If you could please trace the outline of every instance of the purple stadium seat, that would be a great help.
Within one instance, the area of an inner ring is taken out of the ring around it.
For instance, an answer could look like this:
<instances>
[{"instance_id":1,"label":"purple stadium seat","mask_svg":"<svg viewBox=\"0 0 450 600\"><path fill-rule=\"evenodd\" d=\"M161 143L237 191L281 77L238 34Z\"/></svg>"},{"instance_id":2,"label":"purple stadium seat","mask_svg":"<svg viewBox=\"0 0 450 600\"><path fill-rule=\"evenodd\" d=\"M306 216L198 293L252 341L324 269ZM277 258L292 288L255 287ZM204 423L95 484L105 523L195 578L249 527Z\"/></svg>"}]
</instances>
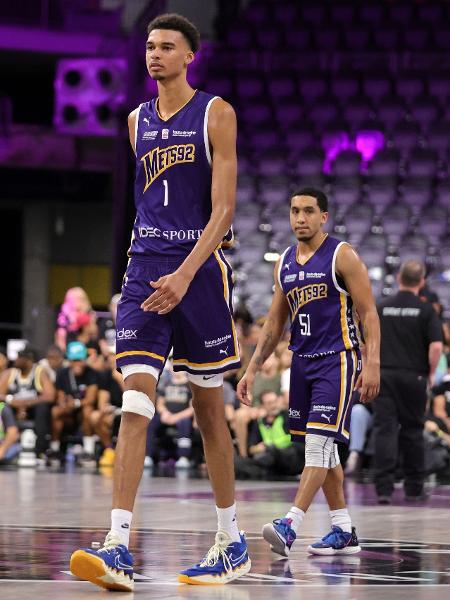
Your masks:
<instances>
[{"instance_id":1,"label":"purple stadium seat","mask_svg":"<svg viewBox=\"0 0 450 600\"><path fill-rule=\"evenodd\" d=\"M306 149L299 153L294 170L295 176L300 179L320 175L322 174L322 170L324 158L324 154L321 150L311 149Z\"/></svg>"},{"instance_id":2,"label":"purple stadium seat","mask_svg":"<svg viewBox=\"0 0 450 600\"><path fill-rule=\"evenodd\" d=\"M245 233L251 233L258 230L261 218L260 216L261 208L258 204L249 202L243 204L238 203L234 223L234 227L236 230L236 235L239 236Z\"/></svg>"},{"instance_id":3,"label":"purple stadium seat","mask_svg":"<svg viewBox=\"0 0 450 600\"><path fill-rule=\"evenodd\" d=\"M334 121L338 116L338 108L335 101L334 101L328 97L323 97L317 99L310 107L308 111L309 120L319 129L325 124Z\"/></svg>"},{"instance_id":4,"label":"purple stadium seat","mask_svg":"<svg viewBox=\"0 0 450 600\"><path fill-rule=\"evenodd\" d=\"M285 142L289 150L289 156L292 158L296 158L304 150L313 147L317 142L312 130L309 126L304 124L301 126L293 127L286 133Z\"/></svg>"},{"instance_id":5,"label":"purple stadium seat","mask_svg":"<svg viewBox=\"0 0 450 600\"><path fill-rule=\"evenodd\" d=\"M426 258L426 249L416 248L405 246L403 246L403 241L398 251L398 255L401 263L402 263L408 260L416 260L424 263Z\"/></svg>"},{"instance_id":6,"label":"purple stadium seat","mask_svg":"<svg viewBox=\"0 0 450 600\"><path fill-rule=\"evenodd\" d=\"M405 118L406 110L402 100L395 96L389 96L383 98L379 103L377 109L377 116L379 120L385 124L387 131L391 131L395 124Z\"/></svg>"},{"instance_id":7,"label":"purple stadium seat","mask_svg":"<svg viewBox=\"0 0 450 600\"><path fill-rule=\"evenodd\" d=\"M243 26L236 26L231 29L228 35L228 45L232 48L238 50L246 50L250 48L254 42L253 37L250 30L248 26L241 25Z\"/></svg>"},{"instance_id":8,"label":"purple stadium seat","mask_svg":"<svg viewBox=\"0 0 450 600\"><path fill-rule=\"evenodd\" d=\"M419 145L420 131L420 126L416 123L400 121L395 127L391 136L394 147L398 149L403 155L408 154L411 150Z\"/></svg>"},{"instance_id":9,"label":"purple stadium seat","mask_svg":"<svg viewBox=\"0 0 450 600\"><path fill-rule=\"evenodd\" d=\"M361 192L359 180L352 178L344 178L337 180L330 193L332 200L332 206L336 205L336 209L348 208L348 207L361 201Z\"/></svg>"},{"instance_id":10,"label":"purple stadium seat","mask_svg":"<svg viewBox=\"0 0 450 600\"><path fill-rule=\"evenodd\" d=\"M272 124L272 113L270 107L266 104L256 104L244 103L244 105L238 112L239 121L245 126L251 127L260 126L265 123L269 129L274 126Z\"/></svg>"},{"instance_id":11,"label":"purple stadium seat","mask_svg":"<svg viewBox=\"0 0 450 600\"><path fill-rule=\"evenodd\" d=\"M398 195L397 189L396 178L390 177L370 177L368 185L367 196L367 202L373 207L376 214L383 214L389 206L393 205Z\"/></svg>"},{"instance_id":12,"label":"purple stadium seat","mask_svg":"<svg viewBox=\"0 0 450 600\"><path fill-rule=\"evenodd\" d=\"M213 94L220 96L226 99L231 97L233 90L233 85L231 77L223 77L219 78L217 77L211 78L211 76L208 80L208 91Z\"/></svg>"},{"instance_id":13,"label":"purple stadium seat","mask_svg":"<svg viewBox=\"0 0 450 600\"><path fill-rule=\"evenodd\" d=\"M350 143L350 137L346 127L334 125L326 129L323 133L321 139L321 145L325 152L327 160L330 161L334 160L341 151L348 148Z\"/></svg>"},{"instance_id":14,"label":"purple stadium seat","mask_svg":"<svg viewBox=\"0 0 450 600\"><path fill-rule=\"evenodd\" d=\"M386 74L371 74L364 76L362 85L364 94L374 103L377 104L383 98L389 95L391 88L391 83L389 79Z\"/></svg>"},{"instance_id":15,"label":"purple stadium seat","mask_svg":"<svg viewBox=\"0 0 450 600\"><path fill-rule=\"evenodd\" d=\"M369 99L362 96L357 96L349 99L342 107L342 112L345 119L349 124L350 128L353 130L360 128L361 125L369 121L372 115L372 110Z\"/></svg>"},{"instance_id":16,"label":"purple stadium seat","mask_svg":"<svg viewBox=\"0 0 450 600\"><path fill-rule=\"evenodd\" d=\"M376 154L369 167L370 174L374 176L385 177L395 177L398 175L399 161L399 154L397 150L393 149L382 149Z\"/></svg>"},{"instance_id":17,"label":"purple stadium seat","mask_svg":"<svg viewBox=\"0 0 450 600\"><path fill-rule=\"evenodd\" d=\"M375 25L380 23L384 20L385 14L385 6L383 3L375 2L376 3L368 2L363 2L358 5L359 11L359 18L362 22L371 24Z\"/></svg>"},{"instance_id":18,"label":"purple stadium seat","mask_svg":"<svg viewBox=\"0 0 450 600\"><path fill-rule=\"evenodd\" d=\"M438 184L436 188L436 192L435 196L437 205L443 207L447 209L450 216L450 179L444 179L446 180L441 180Z\"/></svg>"},{"instance_id":19,"label":"purple stadium seat","mask_svg":"<svg viewBox=\"0 0 450 600\"><path fill-rule=\"evenodd\" d=\"M301 77L299 83L299 90L302 101L308 104L317 102L316 100L327 95L328 91L328 87L326 79L324 76L312 75L306 75Z\"/></svg>"},{"instance_id":20,"label":"purple stadium seat","mask_svg":"<svg viewBox=\"0 0 450 600\"><path fill-rule=\"evenodd\" d=\"M433 245L439 243L439 239L447 232L447 219L444 219L426 215L422 215L419 221L419 229L422 234L426 236Z\"/></svg>"},{"instance_id":21,"label":"purple stadium seat","mask_svg":"<svg viewBox=\"0 0 450 600\"><path fill-rule=\"evenodd\" d=\"M330 7L330 13L331 21L337 24L345 24L350 23L354 20L355 14L356 5L351 3L333 3Z\"/></svg>"},{"instance_id":22,"label":"purple stadium seat","mask_svg":"<svg viewBox=\"0 0 450 600\"><path fill-rule=\"evenodd\" d=\"M444 50L450 50L450 26L448 24L440 26L433 28L432 34L432 38L439 49Z\"/></svg>"},{"instance_id":23,"label":"purple stadium seat","mask_svg":"<svg viewBox=\"0 0 450 600\"><path fill-rule=\"evenodd\" d=\"M410 108L410 114L411 118L419 123L425 132L432 123L438 119L439 113L439 107L437 101L425 94L424 96L418 97L412 104Z\"/></svg>"},{"instance_id":24,"label":"purple stadium seat","mask_svg":"<svg viewBox=\"0 0 450 600\"><path fill-rule=\"evenodd\" d=\"M371 127L367 129L365 124L363 124L355 136L355 149L361 154L364 168L366 168L368 161L372 160L376 153L382 149L385 145L385 137L383 132Z\"/></svg>"},{"instance_id":25,"label":"purple stadium seat","mask_svg":"<svg viewBox=\"0 0 450 600\"><path fill-rule=\"evenodd\" d=\"M339 48L340 38L340 31L334 27L325 27L321 27L316 29L313 35L315 40L316 48L319 50L333 50Z\"/></svg>"},{"instance_id":26,"label":"purple stadium seat","mask_svg":"<svg viewBox=\"0 0 450 600\"><path fill-rule=\"evenodd\" d=\"M237 204L245 203L249 203L253 201L256 196L256 187L254 178L247 174L243 174L238 176L237 185Z\"/></svg>"},{"instance_id":27,"label":"purple stadium seat","mask_svg":"<svg viewBox=\"0 0 450 600\"><path fill-rule=\"evenodd\" d=\"M421 148L414 148L410 154L407 169L408 176L419 177L428 177L432 178L436 175L437 165L437 156L434 150Z\"/></svg>"},{"instance_id":28,"label":"purple stadium seat","mask_svg":"<svg viewBox=\"0 0 450 600\"><path fill-rule=\"evenodd\" d=\"M261 154L269 150L276 150L280 148L281 144L279 133L274 127L270 129L261 128L252 132L248 132L248 144L256 154Z\"/></svg>"},{"instance_id":29,"label":"purple stadium seat","mask_svg":"<svg viewBox=\"0 0 450 600\"><path fill-rule=\"evenodd\" d=\"M393 2L391 3L387 3L388 9L388 21L399 25L404 26L408 25L412 20L413 14L413 4L410 2Z\"/></svg>"},{"instance_id":30,"label":"purple stadium seat","mask_svg":"<svg viewBox=\"0 0 450 600\"><path fill-rule=\"evenodd\" d=\"M403 29L403 45L406 50L410 50L417 51L425 49L428 45L430 40L430 34L429 30L425 27L414 26Z\"/></svg>"},{"instance_id":31,"label":"purple stadium seat","mask_svg":"<svg viewBox=\"0 0 450 600\"><path fill-rule=\"evenodd\" d=\"M383 216L383 231L386 236L390 244L399 244L403 236L409 229L409 218L410 212L408 207L401 204L390 205Z\"/></svg>"},{"instance_id":32,"label":"purple stadium seat","mask_svg":"<svg viewBox=\"0 0 450 600\"><path fill-rule=\"evenodd\" d=\"M429 147L434 149L438 154L441 158L445 158L446 153L450 148L450 122L446 121L438 121L430 126L428 130L428 143Z\"/></svg>"},{"instance_id":33,"label":"purple stadium seat","mask_svg":"<svg viewBox=\"0 0 450 600\"><path fill-rule=\"evenodd\" d=\"M442 105L446 104L447 100L450 96L450 79L447 72L441 73L435 73L431 74L428 80L428 90L430 95L437 99L440 103Z\"/></svg>"},{"instance_id":34,"label":"purple stadium seat","mask_svg":"<svg viewBox=\"0 0 450 600\"><path fill-rule=\"evenodd\" d=\"M398 96L402 98L409 104L424 92L424 83L423 78L417 75L413 75L407 74L408 75L403 75L396 78L395 83L396 92Z\"/></svg>"},{"instance_id":35,"label":"purple stadium seat","mask_svg":"<svg viewBox=\"0 0 450 600\"><path fill-rule=\"evenodd\" d=\"M344 37L346 48L349 50L365 50L369 47L370 33L369 28L360 24L345 27L344 32Z\"/></svg>"},{"instance_id":36,"label":"purple stadium seat","mask_svg":"<svg viewBox=\"0 0 450 600\"><path fill-rule=\"evenodd\" d=\"M301 21L309 24L313 24L319 27L326 19L326 5L319 3L301 3L300 7L301 15Z\"/></svg>"},{"instance_id":37,"label":"purple stadium seat","mask_svg":"<svg viewBox=\"0 0 450 600\"><path fill-rule=\"evenodd\" d=\"M406 248L411 250L415 249L419 249L425 251L428 245L428 238L424 235L415 230L406 234L402 240L402 245Z\"/></svg>"},{"instance_id":38,"label":"purple stadium seat","mask_svg":"<svg viewBox=\"0 0 450 600\"><path fill-rule=\"evenodd\" d=\"M267 86L270 96L274 102L274 103L283 102L294 99L296 94L296 86L294 81L292 77L273 77L268 80Z\"/></svg>"},{"instance_id":39,"label":"purple stadium seat","mask_svg":"<svg viewBox=\"0 0 450 600\"><path fill-rule=\"evenodd\" d=\"M286 47L296 51L303 49L309 48L311 44L311 33L307 30L294 27L295 28L289 29L285 32L284 41ZM303 57L302 60L303 63Z\"/></svg>"},{"instance_id":40,"label":"purple stadium seat","mask_svg":"<svg viewBox=\"0 0 450 600\"><path fill-rule=\"evenodd\" d=\"M277 2L273 4L274 21L286 27L291 27L298 19L298 7L294 4L281 3Z\"/></svg>"},{"instance_id":41,"label":"purple stadium seat","mask_svg":"<svg viewBox=\"0 0 450 600\"><path fill-rule=\"evenodd\" d=\"M433 25L437 25L441 20L447 18L443 10L443 5L438 3L424 3L417 5L417 9L419 20L423 22L429 23Z\"/></svg>"},{"instance_id":42,"label":"purple stadium seat","mask_svg":"<svg viewBox=\"0 0 450 600\"><path fill-rule=\"evenodd\" d=\"M363 261L368 269L375 267L383 267L385 262L385 258L386 254L384 249L380 248L366 247L365 245L361 245L358 249L358 253L360 257ZM361 241L364 243L364 240Z\"/></svg>"},{"instance_id":43,"label":"purple stadium seat","mask_svg":"<svg viewBox=\"0 0 450 600\"><path fill-rule=\"evenodd\" d=\"M337 176L341 176L346 177L355 176L359 175L361 163L361 155L359 152L352 150L343 150L337 157L333 164L332 169L333 173Z\"/></svg>"},{"instance_id":44,"label":"purple stadium seat","mask_svg":"<svg viewBox=\"0 0 450 600\"><path fill-rule=\"evenodd\" d=\"M282 45L284 41L282 38L280 30L271 26L261 29L257 29L255 32L255 36L258 48L265 50L269 50L278 49Z\"/></svg>"},{"instance_id":45,"label":"purple stadium seat","mask_svg":"<svg viewBox=\"0 0 450 600\"><path fill-rule=\"evenodd\" d=\"M403 202L409 206L414 214L420 214L423 208L431 202L431 188L430 181L426 180L411 178L407 178L402 185L402 194Z\"/></svg>"},{"instance_id":46,"label":"purple stadium seat","mask_svg":"<svg viewBox=\"0 0 450 600\"><path fill-rule=\"evenodd\" d=\"M380 27L375 27L373 31L373 35L375 43L376 48L380 50L396 50L399 42L399 31L398 27L392 26L382 26Z\"/></svg>"},{"instance_id":47,"label":"purple stadium seat","mask_svg":"<svg viewBox=\"0 0 450 600\"><path fill-rule=\"evenodd\" d=\"M258 200L267 206L286 203L289 196L289 178L279 176L279 177L260 178Z\"/></svg>"},{"instance_id":48,"label":"purple stadium seat","mask_svg":"<svg viewBox=\"0 0 450 600\"><path fill-rule=\"evenodd\" d=\"M261 155L260 156L255 167L257 174L261 176L275 176L287 174L288 169L287 165L286 154L272 149L270 149Z\"/></svg>"},{"instance_id":49,"label":"purple stadium seat","mask_svg":"<svg viewBox=\"0 0 450 600\"><path fill-rule=\"evenodd\" d=\"M258 76L247 74L241 77L236 80L236 93L240 101L245 101L243 102L259 99L263 96L264 92L264 83L262 76Z\"/></svg>"},{"instance_id":50,"label":"purple stadium seat","mask_svg":"<svg viewBox=\"0 0 450 600\"><path fill-rule=\"evenodd\" d=\"M254 2L249 5L245 11L245 21L252 25L256 28L269 23L271 19L270 5L266 3L258 2Z\"/></svg>"},{"instance_id":51,"label":"purple stadium seat","mask_svg":"<svg viewBox=\"0 0 450 600\"><path fill-rule=\"evenodd\" d=\"M296 133L295 132L296 125L301 123L301 118L303 113L301 105L297 102L282 103L275 103L273 109L277 123L284 131Z\"/></svg>"},{"instance_id":52,"label":"purple stadium seat","mask_svg":"<svg viewBox=\"0 0 450 600\"><path fill-rule=\"evenodd\" d=\"M333 95L341 101L346 102L350 98L358 94L359 88L359 83L356 75L351 76L339 75L335 75L331 81L330 88Z\"/></svg>"}]
</instances>

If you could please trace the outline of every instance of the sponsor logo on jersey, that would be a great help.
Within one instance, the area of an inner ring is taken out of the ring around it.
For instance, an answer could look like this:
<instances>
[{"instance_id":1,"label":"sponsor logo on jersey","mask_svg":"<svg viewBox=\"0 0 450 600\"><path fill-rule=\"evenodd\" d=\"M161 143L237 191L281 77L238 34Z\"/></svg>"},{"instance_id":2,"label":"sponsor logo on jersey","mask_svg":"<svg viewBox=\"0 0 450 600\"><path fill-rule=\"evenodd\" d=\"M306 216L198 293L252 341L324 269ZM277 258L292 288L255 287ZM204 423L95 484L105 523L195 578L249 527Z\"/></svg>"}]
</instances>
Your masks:
<instances>
[{"instance_id":1,"label":"sponsor logo on jersey","mask_svg":"<svg viewBox=\"0 0 450 600\"><path fill-rule=\"evenodd\" d=\"M117 331L116 336L117 340L130 339L137 339L137 330L133 330L127 329L126 331L123 327L123 329Z\"/></svg>"},{"instance_id":2,"label":"sponsor logo on jersey","mask_svg":"<svg viewBox=\"0 0 450 600\"><path fill-rule=\"evenodd\" d=\"M172 133L172 137L191 137L197 133L196 131L187 131L173 130Z\"/></svg>"},{"instance_id":3,"label":"sponsor logo on jersey","mask_svg":"<svg viewBox=\"0 0 450 600\"><path fill-rule=\"evenodd\" d=\"M289 283L292 282L296 280L297 276L296 274L285 275L283 282L285 283Z\"/></svg>"},{"instance_id":4,"label":"sponsor logo on jersey","mask_svg":"<svg viewBox=\"0 0 450 600\"><path fill-rule=\"evenodd\" d=\"M290 268L291 263L289 262L290 263L286 263L283 265L283 269L287 270L291 269Z\"/></svg>"},{"instance_id":5,"label":"sponsor logo on jersey","mask_svg":"<svg viewBox=\"0 0 450 600\"><path fill-rule=\"evenodd\" d=\"M218 346L224 344L232 337L230 333L226 335L212 340L205 340L204 344L206 348L210 348ZM227 355L228 347L227 345L226 350L220 350L220 353L223 353Z\"/></svg>"},{"instance_id":6,"label":"sponsor logo on jersey","mask_svg":"<svg viewBox=\"0 0 450 600\"><path fill-rule=\"evenodd\" d=\"M286 295L291 311L293 317L297 313L302 307L310 302L327 298L328 285L324 283L314 283L301 287L296 287L289 291Z\"/></svg>"},{"instance_id":7,"label":"sponsor logo on jersey","mask_svg":"<svg viewBox=\"0 0 450 600\"><path fill-rule=\"evenodd\" d=\"M169 137L169 129L163 129L162 132L162 139L168 139Z\"/></svg>"},{"instance_id":8,"label":"sponsor logo on jersey","mask_svg":"<svg viewBox=\"0 0 450 600\"><path fill-rule=\"evenodd\" d=\"M143 192L145 192L158 176L171 167L177 164L187 163L195 161L195 144L181 144L169 146L165 148L156 147L141 158L146 176L146 183Z\"/></svg>"},{"instance_id":9,"label":"sponsor logo on jersey","mask_svg":"<svg viewBox=\"0 0 450 600\"><path fill-rule=\"evenodd\" d=\"M312 405L311 410L315 412L322 412L326 413L330 412L334 412L336 411L336 407L332 405L326 405L320 404L322 405Z\"/></svg>"},{"instance_id":10,"label":"sponsor logo on jersey","mask_svg":"<svg viewBox=\"0 0 450 600\"><path fill-rule=\"evenodd\" d=\"M299 280L301 281L305 279L305 273L302 271L300 271L299 274Z\"/></svg>"},{"instance_id":11,"label":"sponsor logo on jersey","mask_svg":"<svg viewBox=\"0 0 450 600\"><path fill-rule=\"evenodd\" d=\"M157 129L152 131L145 131L142 136L142 141L153 140L157 137L158 133Z\"/></svg>"},{"instance_id":12,"label":"sponsor logo on jersey","mask_svg":"<svg viewBox=\"0 0 450 600\"><path fill-rule=\"evenodd\" d=\"M326 276L326 274L324 273L318 272L320 273L312 272L310 273L306 273L306 278L313 278L317 279L322 278Z\"/></svg>"},{"instance_id":13,"label":"sponsor logo on jersey","mask_svg":"<svg viewBox=\"0 0 450 600\"><path fill-rule=\"evenodd\" d=\"M172 241L176 240L179 241L183 241L198 240L203 232L203 229L199 229L193 230L194 229L182 230L162 230L156 227L148 226L138 227L138 234L140 238L160 238Z\"/></svg>"}]
</instances>

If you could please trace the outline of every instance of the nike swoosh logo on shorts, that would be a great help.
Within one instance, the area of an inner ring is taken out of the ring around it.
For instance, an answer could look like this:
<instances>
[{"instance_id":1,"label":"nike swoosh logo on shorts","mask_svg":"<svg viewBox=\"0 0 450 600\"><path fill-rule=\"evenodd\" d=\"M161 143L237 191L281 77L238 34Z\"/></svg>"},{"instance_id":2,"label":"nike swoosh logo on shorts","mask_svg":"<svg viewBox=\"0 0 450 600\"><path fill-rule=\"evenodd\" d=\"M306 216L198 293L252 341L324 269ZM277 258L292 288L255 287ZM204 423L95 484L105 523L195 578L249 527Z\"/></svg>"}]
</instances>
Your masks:
<instances>
[{"instance_id":1,"label":"nike swoosh logo on shorts","mask_svg":"<svg viewBox=\"0 0 450 600\"><path fill-rule=\"evenodd\" d=\"M213 376L203 376L203 380L208 380L212 379L215 375L211 375Z\"/></svg>"}]
</instances>

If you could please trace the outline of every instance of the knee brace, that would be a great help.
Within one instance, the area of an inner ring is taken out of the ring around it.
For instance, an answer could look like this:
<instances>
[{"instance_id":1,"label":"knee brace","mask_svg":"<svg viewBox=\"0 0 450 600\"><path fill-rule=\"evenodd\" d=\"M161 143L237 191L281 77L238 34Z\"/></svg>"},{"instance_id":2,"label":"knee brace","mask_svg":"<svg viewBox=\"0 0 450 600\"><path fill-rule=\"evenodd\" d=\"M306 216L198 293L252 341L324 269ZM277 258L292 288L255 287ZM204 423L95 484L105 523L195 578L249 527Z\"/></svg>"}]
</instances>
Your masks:
<instances>
[{"instance_id":1,"label":"knee brace","mask_svg":"<svg viewBox=\"0 0 450 600\"><path fill-rule=\"evenodd\" d=\"M305 439L305 467L315 467L330 468L330 458L332 453L334 453L334 438L324 436L315 434L306 434Z\"/></svg>"},{"instance_id":2,"label":"knee brace","mask_svg":"<svg viewBox=\"0 0 450 600\"><path fill-rule=\"evenodd\" d=\"M333 445L334 446L330 456L330 464L329 468L332 469L336 468L340 463L340 459L338 450L338 446L335 442Z\"/></svg>"},{"instance_id":3,"label":"knee brace","mask_svg":"<svg viewBox=\"0 0 450 600\"><path fill-rule=\"evenodd\" d=\"M122 375L124 380L129 376L133 374L146 373L152 375L158 382L160 370L150 365L144 364L131 364L129 365L124 365L121 369Z\"/></svg>"},{"instance_id":4,"label":"knee brace","mask_svg":"<svg viewBox=\"0 0 450 600\"><path fill-rule=\"evenodd\" d=\"M188 380L192 383L200 387L209 388L220 387L223 383L223 373L208 375L196 375L189 373L188 376Z\"/></svg>"},{"instance_id":5,"label":"knee brace","mask_svg":"<svg viewBox=\"0 0 450 600\"><path fill-rule=\"evenodd\" d=\"M155 408L153 403L150 399L148 395L142 392L134 390L127 390L123 393L122 412L131 412L146 417L150 420L152 419L155 413Z\"/></svg>"}]
</instances>

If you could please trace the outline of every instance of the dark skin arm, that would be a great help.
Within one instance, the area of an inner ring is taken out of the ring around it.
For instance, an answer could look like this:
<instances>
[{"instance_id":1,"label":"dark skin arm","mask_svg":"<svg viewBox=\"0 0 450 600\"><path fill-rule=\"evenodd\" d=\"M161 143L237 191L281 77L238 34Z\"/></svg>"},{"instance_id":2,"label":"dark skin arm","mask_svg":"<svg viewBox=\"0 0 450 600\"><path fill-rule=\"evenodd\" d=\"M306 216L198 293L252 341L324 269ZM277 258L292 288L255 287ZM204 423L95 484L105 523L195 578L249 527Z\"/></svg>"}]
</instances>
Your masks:
<instances>
[{"instance_id":1,"label":"dark skin arm","mask_svg":"<svg viewBox=\"0 0 450 600\"><path fill-rule=\"evenodd\" d=\"M278 276L279 261L277 261L274 271L275 289L270 309L260 334L256 348L245 373L237 387L237 396L240 402L250 407L253 401L252 392L255 376L269 356L270 356L276 347L282 335L287 318L289 314L289 306L285 296L279 285Z\"/></svg>"},{"instance_id":2,"label":"dark skin arm","mask_svg":"<svg viewBox=\"0 0 450 600\"><path fill-rule=\"evenodd\" d=\"M213 150L212 155L212 184L211 188L212 210L210 219L199 239L195 246L186 259L174 273L161 277L158 281L149 283L155 290L143 303L141 307L144 311L152 311L161 314L167 314L179 303L186 293L191 282L198 270L219 245L230 227L234 216L237 172L236 141L236 117L233 108L223 100L217 99L212 103L209 114L208 127L209 139ZM134 127L130 126L130 134L134 135Z\"/></svg>"},{"instance_id":3,"label":"dark skin arm","mask_svg":"<svg viewBox=\"0 0 450 600\"><path fill-rule=\"evenodd\" d=\"M343 279L360 318L364 330L365 344L362 369L354 388L360 390L360 399L362 403L367 403L373 400L379 393L380 381L380 327L379 320L366 267L353 249L348 244L344 244L339 250L336 260L336 271Z\"/></svg>"}]
</instances>

